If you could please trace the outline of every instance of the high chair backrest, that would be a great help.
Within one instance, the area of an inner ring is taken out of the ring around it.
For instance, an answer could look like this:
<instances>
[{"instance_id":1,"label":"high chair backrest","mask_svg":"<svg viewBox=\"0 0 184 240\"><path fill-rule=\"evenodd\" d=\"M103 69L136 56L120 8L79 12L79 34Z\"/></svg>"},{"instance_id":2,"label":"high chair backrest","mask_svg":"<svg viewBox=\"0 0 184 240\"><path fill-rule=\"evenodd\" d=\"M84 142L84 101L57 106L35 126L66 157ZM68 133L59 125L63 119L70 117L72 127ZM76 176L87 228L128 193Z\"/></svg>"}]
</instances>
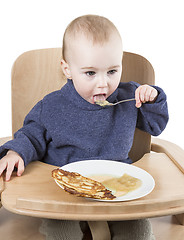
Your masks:
<instances>
[{"instance_id":1,"label":"high chair backrest","mask_svg":"<svg viewBox=\"0 0 184 240\"><path fill-rule=\"evenodd\" d=\"M14 63L12 70L12 133L14 134L23 124L24 119L27 114L37 102L43 98L47 94L53 91L61 88L66 82L66 78L61 69L62 48L52 48L50 49L46 49L34 50L26 52L19 56ZM141 84L145 84L145 83L154 85L154 72L153 68L149 62L143 57L139 55L127 52L124 52L123 59L123 71L121 80L122 82L135 81ZM130 153L130 157L135 161L141 158L145 153L150 152L150 146L151 136L148 134L137 129L136 129L133 146Z\"/></svg>"}]
</instances>

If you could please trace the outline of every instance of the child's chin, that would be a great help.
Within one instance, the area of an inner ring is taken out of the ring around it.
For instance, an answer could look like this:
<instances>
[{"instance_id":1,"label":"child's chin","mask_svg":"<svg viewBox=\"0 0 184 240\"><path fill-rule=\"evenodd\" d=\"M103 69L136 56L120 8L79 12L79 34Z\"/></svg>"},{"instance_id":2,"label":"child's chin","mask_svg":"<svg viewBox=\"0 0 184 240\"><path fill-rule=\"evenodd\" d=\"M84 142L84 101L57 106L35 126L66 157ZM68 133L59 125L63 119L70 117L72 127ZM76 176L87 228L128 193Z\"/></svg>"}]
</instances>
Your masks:
<instances>
[{"instance_id":1,"label":"child's chin","mask_svg":"<svg viewBox=\"0 0 184 240\"><path fill-rule=\"evenodd\" d=\"M96 104L95 103L93 99L85 99L86 101L92 104Z\"/></svg>"}]
</instances>

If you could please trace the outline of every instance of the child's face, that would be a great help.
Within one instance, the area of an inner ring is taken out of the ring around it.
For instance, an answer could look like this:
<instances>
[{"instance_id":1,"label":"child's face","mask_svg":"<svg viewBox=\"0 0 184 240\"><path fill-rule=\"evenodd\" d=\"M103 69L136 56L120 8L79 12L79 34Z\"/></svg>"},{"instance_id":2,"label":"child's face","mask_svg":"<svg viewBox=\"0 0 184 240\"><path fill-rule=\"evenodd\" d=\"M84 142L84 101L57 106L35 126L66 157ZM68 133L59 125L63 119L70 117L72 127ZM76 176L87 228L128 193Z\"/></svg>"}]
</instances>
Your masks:
<instances>
[{"instance_id":1,"label":"child's face","mask_svg":"<svg viewBox=\"0 0 184 240\"><path fill-rule=\"evenodd\" d=\"M62 59L62 67L65 74L68 78L72 79L75 88L78 93L87 101L94 104L94 102L99 100L102 101L108 97L115 91L119 84L121 76L122 70L122 56L123 52L121 39L118 35L114 34L109 41L102 45L98 44L94 44L83 36L79 36L69 44L70 47L68 55L68 64Z\"/></svg>"}]
</instances>

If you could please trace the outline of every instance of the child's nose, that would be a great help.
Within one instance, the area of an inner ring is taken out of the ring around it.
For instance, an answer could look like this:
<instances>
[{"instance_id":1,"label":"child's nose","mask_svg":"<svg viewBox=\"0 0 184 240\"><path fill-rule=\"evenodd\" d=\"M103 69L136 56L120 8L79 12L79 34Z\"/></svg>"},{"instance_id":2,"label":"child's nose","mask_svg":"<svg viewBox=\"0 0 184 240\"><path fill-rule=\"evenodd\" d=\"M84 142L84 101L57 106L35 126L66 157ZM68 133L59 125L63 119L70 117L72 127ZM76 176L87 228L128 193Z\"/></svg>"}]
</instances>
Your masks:
<instances>
[{"instance_id":1,"label":"child's nose","mask_svg":"<svg viewBox=\"0 0 184 240\"><path fill-rule=\"evenodd\" d=\"M98 83L98 87L105 88L103 87L107 87L108 83L107 85L107 81L106 77L102 77L104 76L100 77L99 76Z\"/></svg>"}]
</instances>

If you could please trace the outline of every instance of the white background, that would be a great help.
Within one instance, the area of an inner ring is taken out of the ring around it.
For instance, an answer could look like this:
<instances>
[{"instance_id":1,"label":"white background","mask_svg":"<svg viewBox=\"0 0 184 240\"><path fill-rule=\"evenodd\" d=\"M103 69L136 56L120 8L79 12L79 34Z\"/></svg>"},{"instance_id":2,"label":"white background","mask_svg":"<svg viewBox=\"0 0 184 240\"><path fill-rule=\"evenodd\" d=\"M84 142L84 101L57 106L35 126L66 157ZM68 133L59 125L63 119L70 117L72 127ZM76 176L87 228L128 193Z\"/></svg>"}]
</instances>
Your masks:
<instances>
[{"instance_id":1,"label":"white background","mask_svg":"<svg viewBox=\"0 0 184 240\"><path fill-rule=\"evenodd\" d=\"M182 0L138 0L89 0L64 0L66 1L58 0L0 0L0 137L11 136L11 81L10 77L12 64L17 57L24 52L32 49L62 47L62 36L65 29L69 22L80 15L89 14L95 14L102 15L112 20L121 33L124 44L124 50L140 54L147 58L152 64L155 70L156 80L156 84L164 89L168 97L168 102L170 117L169 122L165 130L159 137L173 142L184 148L184 143L183 139L184 131L183 121L184 117L183 109L184 67L184 9Z\"/></svg>"}]
</instances>

